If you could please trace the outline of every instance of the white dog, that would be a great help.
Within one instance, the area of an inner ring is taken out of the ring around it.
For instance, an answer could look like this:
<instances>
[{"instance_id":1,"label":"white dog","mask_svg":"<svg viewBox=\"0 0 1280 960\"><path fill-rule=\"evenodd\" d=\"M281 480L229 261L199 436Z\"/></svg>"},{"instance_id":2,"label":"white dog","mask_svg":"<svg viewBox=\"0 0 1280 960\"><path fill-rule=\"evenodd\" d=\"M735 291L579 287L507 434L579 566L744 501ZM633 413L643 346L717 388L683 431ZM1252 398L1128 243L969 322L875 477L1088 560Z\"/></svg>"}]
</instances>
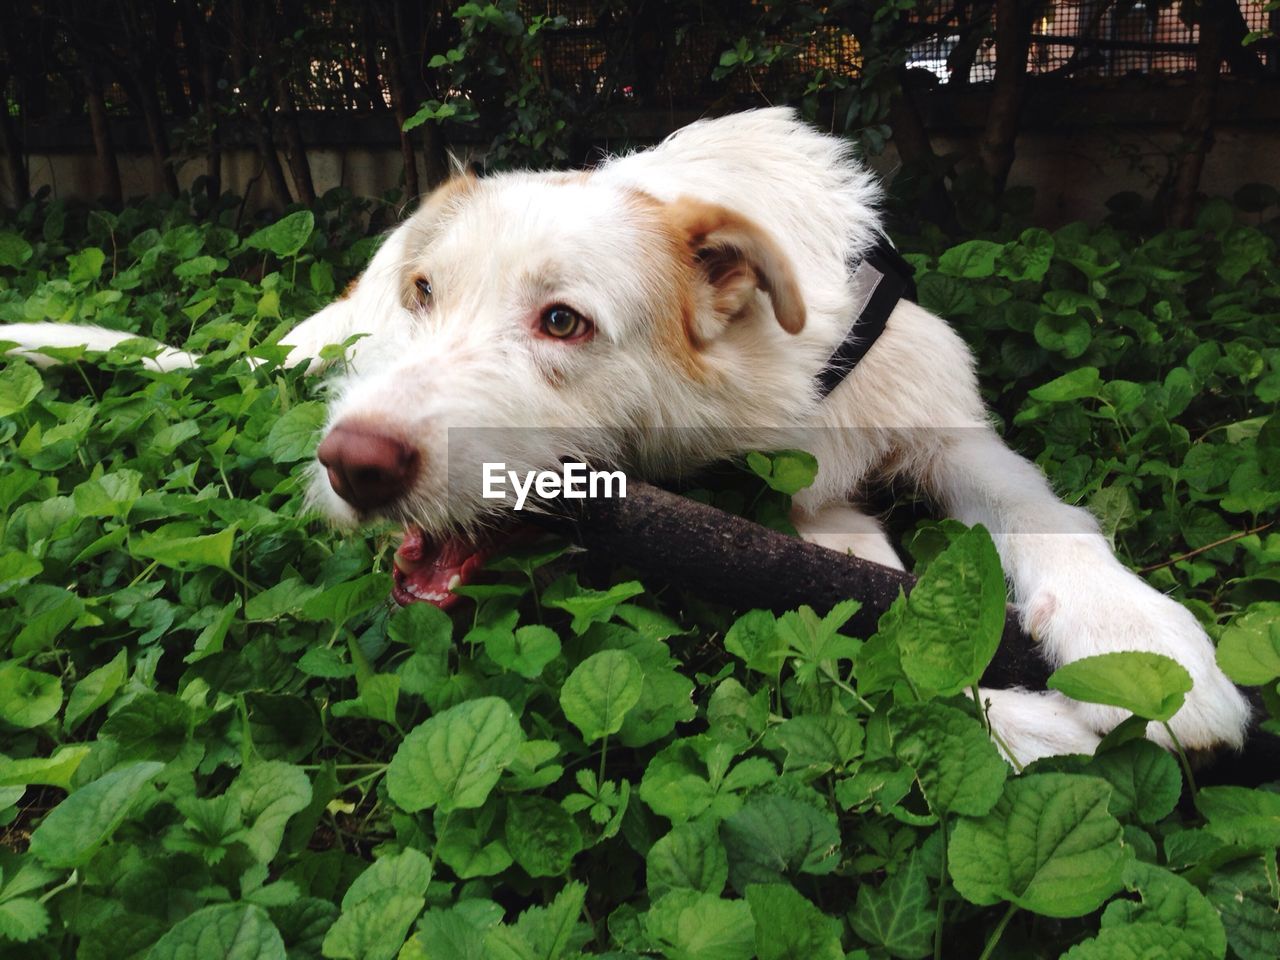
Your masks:
<instances>
[{"instance_id":1,"label":"white dog","mask_svg":"<svg viewBox=\"0 0 1280 960\"><path fill-rule=\"evenodd\" d=\"M1213 647L1191 612L1146 584L1116 559L1087 511L1060 503L1037 468L1007 448L987 422L967 347L943 320L910 302L898 302L883 333L829 397L818 388L819 376L856 322L867 295L852 270L878 242L880 188L841 140L816 132L783 108L694 123L651 149L611 160L586 173L519 173L451 179L390 234L350 294L293 330L291 361L315 358L320 348L360 333L351 371L337 383L312 489L314 503L335 520L392 518L407 525L397 559L397 598L447 603L501 534L500 505L483 498L475 460L498 459L519 470L554 469L564 455L625 465L642 476L657 477L760 447L762 438L801 429L820 466L815 484L795 498L794 523L807 540L893 566L901 564L877 523L850 502L871 478L905 475L959 520L991 529L1025 625L1054 665L1102 652L1145 649L1173 657L1189 670L1195 685L1171 726L1187 748L1241 745L1249 713L1245 700L1216 666ZM1072 702L1054 693L985 691L1007 748L1022 762L1058 752L1089 752L1125 712ZM75 328L18 325L0 333L29 347L83 342L102 350L124 335ZM162 366L190 362L172 351L153 361Z\"/></svg>"}]
</instances>

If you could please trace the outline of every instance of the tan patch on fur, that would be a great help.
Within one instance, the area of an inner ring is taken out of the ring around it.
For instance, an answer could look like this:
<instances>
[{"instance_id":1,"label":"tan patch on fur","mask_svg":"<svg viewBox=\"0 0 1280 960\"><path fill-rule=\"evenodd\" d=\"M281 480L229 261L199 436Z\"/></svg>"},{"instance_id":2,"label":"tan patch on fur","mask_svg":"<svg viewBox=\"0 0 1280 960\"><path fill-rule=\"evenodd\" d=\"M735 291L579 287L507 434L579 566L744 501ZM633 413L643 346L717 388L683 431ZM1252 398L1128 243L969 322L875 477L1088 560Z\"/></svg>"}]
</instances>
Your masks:
<instances>
[{"instance_id":1,"label":"tan patch on fur","mask_svg":"<svg viewBox=\"0 0 1280 960\"><path fill-rule=\"evenodd\" d=\"M701 272L713 288L713 308L722 319L727 320L744 307L752 289L759 288L769 296L779 323L788 333L797 334L804 328L806 311L789 258L766 231L753 221L725 207L691 198L680 198L666 206L673 231L684 239Z\"/></svg>"},{"instance_id":2,"label":"tan patch on fur","mask_svg":"<svg viewBox=\"0 0 1280 960\"><path fill-rule=\"evenodd\" d=\"M363 272L352 279L346 286L340 295L338 299L342 300L347 299L353 295L358 284L363 276Z\"/></svg>"},{"instance_id":3,"label":"tan patch on fur","mask_svg":"<svg viewBox=\"0 0 1280 960\"><path fill-rule=\"evenodd\" d=\"M655 281L661 286L659 302L655 304L656 337L659 348L686 374L694 380L704 380L708 373L695 329L699 308L696 262L685 236L671 221L668 205L641 191L630 191L628 200L638 219L652 228L648 233L651 243L649 251L655 268Z\"/></svg>"},{"instance_id":4,"label":"tan patch on fur","mask_svg":"<svg viewBox=\"0 0 1280 960\"><path fill-rule=\"evenodd\" d=\"M431 241L451 214L455 213L479 188L480 180L469 170L452 176L424 198L411 218L412 234L405 248L406 259L400 272L401 300L406 305L414 303L417 298L415 284L420 275L414 268L415 259Z\"/></svg>"}]
</instances>

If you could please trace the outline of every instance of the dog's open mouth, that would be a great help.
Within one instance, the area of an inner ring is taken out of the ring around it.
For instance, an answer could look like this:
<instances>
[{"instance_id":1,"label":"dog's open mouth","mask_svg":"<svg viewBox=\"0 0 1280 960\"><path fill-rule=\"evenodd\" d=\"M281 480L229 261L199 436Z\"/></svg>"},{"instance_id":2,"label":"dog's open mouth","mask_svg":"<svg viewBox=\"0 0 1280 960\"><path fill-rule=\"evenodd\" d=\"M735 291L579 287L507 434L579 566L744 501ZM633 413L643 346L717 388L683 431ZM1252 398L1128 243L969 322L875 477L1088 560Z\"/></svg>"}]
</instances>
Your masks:
<instances>
[{"instance_id":1,"label":"dog's open mouth","mask_svg":"<svg viewBox=\"0 0 1280 960\"><path fill-rule=\"evenodd\" d=\"M468 584L484 563L508 538L501 533L482 534L476 537L457 534L436 540L430 539L419 526L405 526L403 541L394 556L394 576L393 597L401 606L423 601L447 610L460 600L461 596L453 592L455 587Z\"/></svg>"}]
</instances>

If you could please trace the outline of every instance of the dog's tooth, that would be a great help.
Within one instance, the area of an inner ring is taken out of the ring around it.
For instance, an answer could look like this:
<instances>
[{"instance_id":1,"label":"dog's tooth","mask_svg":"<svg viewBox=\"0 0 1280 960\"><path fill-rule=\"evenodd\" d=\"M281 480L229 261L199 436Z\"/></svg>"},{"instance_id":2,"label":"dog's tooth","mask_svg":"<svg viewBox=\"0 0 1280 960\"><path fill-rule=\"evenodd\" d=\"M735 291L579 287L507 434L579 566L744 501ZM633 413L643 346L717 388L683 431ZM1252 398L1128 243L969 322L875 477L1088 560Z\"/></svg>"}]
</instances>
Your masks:
<instances>
[{"instance_id":1,"label":"dog's tooth","mask_svg":"<svg viewBox=\"0 0 1280 960\"><path fill-rule=\"evenodd\" d=\"M449 581L447 587L447 591L452 591L461 584L461 578L459 574L454 574Z\"/></svg>"}]
</instances>

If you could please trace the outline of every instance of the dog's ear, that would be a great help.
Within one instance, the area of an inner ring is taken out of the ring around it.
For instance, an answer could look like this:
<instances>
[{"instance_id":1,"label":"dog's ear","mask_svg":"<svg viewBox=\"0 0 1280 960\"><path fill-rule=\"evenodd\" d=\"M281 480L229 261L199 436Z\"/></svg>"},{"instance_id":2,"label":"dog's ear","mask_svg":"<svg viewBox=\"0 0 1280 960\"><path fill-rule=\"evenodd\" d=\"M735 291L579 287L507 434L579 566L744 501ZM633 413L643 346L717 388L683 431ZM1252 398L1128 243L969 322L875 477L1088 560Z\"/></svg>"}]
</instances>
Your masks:
<instances>
[{"instance_id":1,"label":"dog's ear","mask_svg":"<svg viewBox=\"0 0 1280 960\"><path fill-rule=\"evenodd\" d=\"M758 288L768 295L778 322L787 333L798 334L805 324L805 307L789 258L768 233L752 220L725 207L683 197L673 202L670 209L677 231L684 237L701 280L711 287L712 317L691 332L701 341L710 340L727 323L742 314L750 305Z\"/></svg>"}]
</instances>

